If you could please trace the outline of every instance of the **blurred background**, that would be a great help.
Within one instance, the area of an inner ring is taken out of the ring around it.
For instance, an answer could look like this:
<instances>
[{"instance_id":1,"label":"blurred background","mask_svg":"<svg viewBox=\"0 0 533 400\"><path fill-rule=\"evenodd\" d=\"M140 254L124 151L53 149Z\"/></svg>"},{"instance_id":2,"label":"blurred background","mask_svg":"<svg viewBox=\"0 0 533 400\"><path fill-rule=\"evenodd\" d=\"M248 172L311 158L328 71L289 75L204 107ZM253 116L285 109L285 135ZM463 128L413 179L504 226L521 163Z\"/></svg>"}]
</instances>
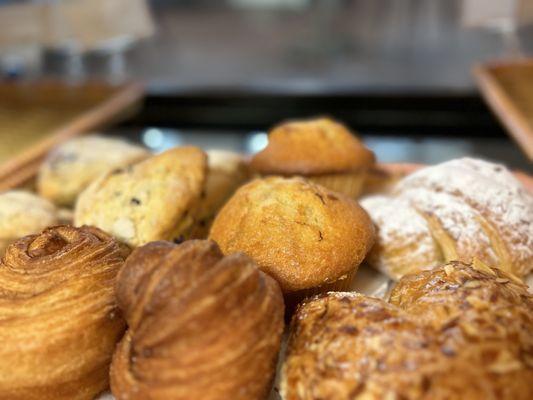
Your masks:
<instances>
[{"instance_id":1,"label":"blurred background","mask_svg":"<svg viewBox=\"0 0 533 400\"><path fill-rule=\"evenodd\" d=\"M533 51L533 0L127 0L58 0L26 1L0 0L0 72L3 85L30 88L33 82L58 81L63 89L80 87L94 81L117 88L133 82L143 83L142 101L127 116L105 125L106 132L141 142L157 151L180 143L193 143L209 148L224 148L249 152L259 151L266 143L267 129L284 119L323 115L336 117L358 132L383 162L403 161L433 163L464 155L481 156L531 171L531 161L485 102L472 72L475 66L526 59ZM21 106L14 112L6 96L0 106L0 141L6 158L33 141L32 130L39 138L56 126L45 118L46 130L13 123L13 115L21 115ZM42 113L47 101L33 107ZM35 109L29 120L42 119ZM79 100L69 97L69 108Z\"/></svg>"}]
</instances>

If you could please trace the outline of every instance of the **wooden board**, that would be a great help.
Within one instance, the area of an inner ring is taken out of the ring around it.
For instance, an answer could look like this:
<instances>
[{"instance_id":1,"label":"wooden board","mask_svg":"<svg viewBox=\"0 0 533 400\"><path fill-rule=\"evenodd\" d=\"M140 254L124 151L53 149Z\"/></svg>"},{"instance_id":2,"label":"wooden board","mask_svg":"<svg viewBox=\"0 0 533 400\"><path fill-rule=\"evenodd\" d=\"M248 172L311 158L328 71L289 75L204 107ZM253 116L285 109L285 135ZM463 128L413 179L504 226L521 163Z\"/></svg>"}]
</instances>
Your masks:
<instances>
[{"instance_id":1,"label":"wooden board","mask_svg":"<svg viewBox=\"0 0 533 400\"><path fill-rule=\"evenodd\" d=\"M530 160L533 161L533 59L519 59L521 60L501 62L477 66L474 70L475 76L482 94L487 102L509 133L513 137Z\"/></svg>"},{"instance_id":2,"label":"wooden board","mask_svg":"<svg viewBox=\"0 0 533 400\"><path fill-rule=\"evenodd\" d=\"M23 185L33 178L47 153L61 142L94 130L100 129L127 117L140 105L143 93L142 85L135 83L113 86L98 82L92 82L79 85L69 85L55 81L53 82L16 83L0 83L0 190L5 190Z\"/></svg>"}]
</instances>

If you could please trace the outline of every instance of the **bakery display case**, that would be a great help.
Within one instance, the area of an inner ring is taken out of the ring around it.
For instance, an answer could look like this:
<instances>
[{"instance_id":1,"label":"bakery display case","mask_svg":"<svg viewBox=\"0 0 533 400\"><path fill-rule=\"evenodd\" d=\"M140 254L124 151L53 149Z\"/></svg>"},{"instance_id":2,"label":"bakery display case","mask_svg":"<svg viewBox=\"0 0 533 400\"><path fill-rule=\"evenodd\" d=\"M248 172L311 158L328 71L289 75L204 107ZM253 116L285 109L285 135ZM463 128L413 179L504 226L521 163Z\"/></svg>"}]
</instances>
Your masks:
<instances>
[{"instance_id":1,"label":"bakery display case","mask_svg":"<svg viewBox=\"0 0 533 400\"><path fill-rule=\"evenodd\" d=\"M24 1L0 0L0 339L0 398L8 400L189 400L299 400L428 399L509 400L533 398L533 192L531 100L532 8L529 1L433 0L178 0L97 0Z\"/></svg>"}]
</instances>

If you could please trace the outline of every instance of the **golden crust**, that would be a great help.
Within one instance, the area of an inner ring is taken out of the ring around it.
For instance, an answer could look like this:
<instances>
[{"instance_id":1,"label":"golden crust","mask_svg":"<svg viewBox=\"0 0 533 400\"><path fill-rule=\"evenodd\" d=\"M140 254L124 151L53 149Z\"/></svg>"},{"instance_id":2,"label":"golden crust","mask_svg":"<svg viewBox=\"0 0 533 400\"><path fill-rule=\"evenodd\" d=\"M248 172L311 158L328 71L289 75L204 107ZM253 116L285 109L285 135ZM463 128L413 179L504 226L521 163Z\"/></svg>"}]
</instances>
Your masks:
<instances>
[{"instance_id":1,"label":"golden crust","mask_svg":"<svg viewBox=\"0 0 533 400\"><path fill-rule=\"evenodd\" d=\"M299 178L289 178L272 177L255 180L240 188L217 215L209 236L217 242L225 254L243 252L255 260L261 268L275 278L286 293L323 285L336 281L356 270L373 244L374 236L373 226L367 214L354 200Z\"/></svg>"},{"instance_id":2,"label":"golden crust","mask_svg":"<svg viewBox=\"0 0 533 400\"><path fill-rule=\"evenodd\" d=\"M526 343L529 355L533 357L533 336L524 327L533 328L533 298L528 294L526 285L519 279L497 268L490 268L477 259L469 265L458 262L451 262L440 268L408 275L401 279L391 293L390 302L413 315L425 324L431 326L440 333L449 350L458 352L464 344L489 340L499 345L502 351L507 350L519 359L528 358L522 348ZM529 364L533 369L533 358Z\"/></svg>"},{"instance_id":3,"label":"golden crust","mask_svg":"<svg viewBox=\"0 0 533 400\"><path fill-rule=\"evenodd\" d=\"M317 118L319 119L289 121L277 126L269 134L269 142L266 148L254 156L251 161L251 167L258 172L264 174L299 175L357 171L363 168L365 169L375 162L374 154L356 137L343 125L328 118Z\"/></svg>"},{"instance_id":4,"label":"golden crust","mask_svg":"<svg viewBox=\"0 0 533 400\"><path fill-rule=\"evenodd\" d=\"M478 400L491 399L508 400L533 398L533 387L530 383L533 378L533 302L524 285L514 282L511 276L480 264L470 266L459 263L453 263L432 270L402 278L392 295L392 304L354 293L332 293L303 302L293 318L286 359L283 367L282 394L284 400L336 400L421 399L434 400L455 399Z\"/></svg>"},{"instance_id":5,"label":"golden crust","mask_svg":"<svg viewBox=\"0 0 533 400\"><path fill-rule=\"evenodd\" d=\"M265 399L268 395L272 382L283 329L283 299L278 285L272 278L258 270L252 260L240 253L225 257L213 241L188 241L178 246L165 242L154 242L135 250L128 259L118 278L117 293L120 305L124 312L130 328L114 354L111 376L112 392L118 400L200 399L205 400L232 399L238 400Z\"/></svg>"},{"instance_id":6,"label":"golden crust","mask_svg":"<svg viewBox=\"0 0 533 400\"><path fill-rule=\"evenodd\" d=\"M194 225L199 201L205 182L207 171L207 160L204 151L194 147L181 147L172 149L127 168L112 171L95 181L79 196L75 211L75 224L96 226L132 246L138 246L154 240L167 240L180 239L188 234Z\"/></svg>"},{"instance_id":7,"label":"golden crust","mask_svg":"<svg viewBox=\"0 0 533 400\"><path fill-rule=\"evenodd\" d=\"M238 188L248 180L249 176L248 166L243 157L239 154L221 150L207 150L208 162L208 171L204 189L202 194L202 198L199 204L197 215L197 221L191 233L191 238L203 239L208 236L209 230L215 216L224 204Z\"/></svg>"},{"instance_id":8,"label":"golden crust","mask_svg":"<svg viewBox=\"0 0 533 400\"><path fill-rule=\"evenodd\" d=\"M108 370L114 348L124 331L125 325L115 300L114 285L117 272L122 265L127 254L126 249L105 233L95 228L89 227L76 228L68 226L59 226L47 229L38 235L27 236L10 245L0 265L0 382L0 398L14 400L56 400L61 399L90 400L108 387Z\"/></svg>"}]
</instances>

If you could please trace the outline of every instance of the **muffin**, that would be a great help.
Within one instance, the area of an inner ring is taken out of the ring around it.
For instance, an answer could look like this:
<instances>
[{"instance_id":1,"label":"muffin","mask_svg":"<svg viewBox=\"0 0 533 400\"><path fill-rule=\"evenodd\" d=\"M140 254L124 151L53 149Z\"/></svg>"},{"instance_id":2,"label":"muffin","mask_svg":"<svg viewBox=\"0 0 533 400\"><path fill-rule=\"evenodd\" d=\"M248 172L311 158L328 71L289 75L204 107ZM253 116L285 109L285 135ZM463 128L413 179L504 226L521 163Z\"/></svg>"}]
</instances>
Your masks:
<instances>
[{"instance_id":1,"label":"muffin","mask_svg":"<svg viewBox=\"0 0 533 400\"><path fill-rule=\"evenodd\" d=\"M167 240L179 242L190 236L196 222L207 173L207 157L203 151L195 147L182 147L172 149L125 168L121 168L108 172L94 182L79 196L75 210L74 221L76 226L93 225L116 237L131 246L137 246L156 240Z\"/></svg>"},{"instance_id":2,"label":"muffin","mask_svg":"<svg viewBox=\"0 0 533 400\"><path fill-rule=\"evenodd\" d=\"M87 136L73 139L60 145L50 153L42 165L38 173L37 186L39 194L58 205L69 207L73 206L78 195L94 180L104 173L116 168L123 167L148 157L150 153L145 149L122 140L97 136Z\"/></svg>"},{"instance_id":3,"label":"muffin","mask_svg":"<svg viewBox=\"0 0 533 400\"><path fill-rule=\"evenodd\" d=\"M19 238L30 234L37 233L49 226L58 224L60 222L58 212L55 206L47 200L26 191L12 190L0 194L0 256L2 255L9 244Z\"/></svg>"},{"instance_id":4,"label":"muffin","mask_svg":"<svg viewBox=\"0 0 533 400\"><path fill-rule=\"evenodd\" d=\"M237 153L221 150L207 150L208 164L208 172L198 214L198 221L193 232L191 233L191 237L196 238L203 238L207 237L211 225L216 214L224 204L232 195L249 177L248 168L243 156Z\"/></svg>"},{"instance_id":5,"label":"muffin","mask_svg":"<svg viewBox=\"0 0 533 400\"><path fill-rule=\"evenodd\" d=\"M267 147L252 158L251 166L254 171L262 175L302 176L333 190L354 198L358 196L361 192L367 171L375 162L374 154L356 137L343 125L328 118L289 121L274 128L269 134L269 141Z\"/></svg>"},{"instance_id":6,"label":"muffin","mask_svg":"<svg viewBox=\"0 0 533 400\"><path fill-rule=\"evenodd\" d=\"M344 289L350 284L351 278L373 244L374 238L373 226L366 212L351 198L300 178L269 177L255 180L241 187L222 209L216 217L210 232L210 238L216 241L225 254L243 252L255 260L261 269L268 273L278 281L289 302L323 291Z\"/></svg>"}]
</instances>

